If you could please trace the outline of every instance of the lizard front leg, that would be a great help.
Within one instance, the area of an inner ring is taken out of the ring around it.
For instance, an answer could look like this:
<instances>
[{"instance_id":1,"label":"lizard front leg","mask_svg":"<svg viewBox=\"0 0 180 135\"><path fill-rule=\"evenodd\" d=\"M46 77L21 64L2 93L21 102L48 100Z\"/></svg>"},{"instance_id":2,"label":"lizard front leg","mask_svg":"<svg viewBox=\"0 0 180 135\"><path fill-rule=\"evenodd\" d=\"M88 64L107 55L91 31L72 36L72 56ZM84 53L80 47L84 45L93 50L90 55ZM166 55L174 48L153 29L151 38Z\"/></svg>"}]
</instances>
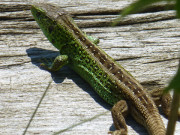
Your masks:
<instances>
[{"instance_id":1,"label":"lizard front leg","mask_svg":"<svg viewBox=\"0 0 180 135\"><path fill-rule=\"evenodd\" d=\"M47 63L48 64L42 63L41 64L40 66L45 69L51 72L53 72L57 71L65 65L68 64L68 56L66 55L61 55L57 56L54 60L54 62L49 64Z\"/></svg>"},{"instance_id":2,"label":"lizard front leg","mask_svg":"<svg viewBox=\"0 0 180 135\"><path fill-rule=\"evenodd\" d=\"M99 38L96 38L91 36L87 36L88 39L96 45L98 45L100 41L99 42Z\"/></svg>"},{"instance_id":3,"label":"lizard front leg","mask_svg":"<svg viewBox=\"0 0 180 135\"><path fill-rule=\"evenodd\" d=\"M114 125L116 129L115 131L109 133L112 133L112 135L127 135L127 126L125 120L126 115L127 117L128 112L128 108L127 104L125 100L121 100L119 101L112 107L111 112L114 124Z\"/></svg>"},{"instance_id":4,"label":"lizard front leg","mask_svg":"<svg viewBox=\"0 0 180 135\"><path fill-rule=\"evenodd\" d=\"M86 37L92 42L96 45L98 45L100 41L99 38L98 38L91 36L87 35L86 32L83 32Z\"/></svg>"}]
</instances>

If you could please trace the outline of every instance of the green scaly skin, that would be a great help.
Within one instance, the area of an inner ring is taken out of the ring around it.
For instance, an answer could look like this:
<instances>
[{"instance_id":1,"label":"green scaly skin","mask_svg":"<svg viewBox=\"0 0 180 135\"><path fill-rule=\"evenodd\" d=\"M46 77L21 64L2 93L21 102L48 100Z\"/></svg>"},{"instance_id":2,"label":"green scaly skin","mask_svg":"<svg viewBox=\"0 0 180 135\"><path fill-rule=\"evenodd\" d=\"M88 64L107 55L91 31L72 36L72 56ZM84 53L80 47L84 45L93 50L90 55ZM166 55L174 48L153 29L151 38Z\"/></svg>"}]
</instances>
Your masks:
<instances>
[{"instance_id":1,"label":"green scaly skin","mask_svg":"<svg viewBox=\"0 0 180 135\"><path fill-rule=\"evenodd\" d=\"M117 97L117 95L112 93L110 89L115 89L115 85L109 77L107 73L106 73L101 69L97 63L88 52L84 50L82 46L75 37L73 37L72 33L67 30L69 29L64 26L57 24L55 20L53 20L47 16L47 14L40 8L36 7L32 7L31 11L35 19L38 23L44 34L53 45L59 50L60 50L60 54L68 56L68 66L74 70L76 72L89 83L102 98L108 103L112 105L121 99L120 97ZM59 70L59 66L56 67L58 68L54 68L54 70ZM85 35L88 39L90 38ZM73 21L70 17L71 21ZM96 40L93 42L97 42Z\"/></svg>"},{"instance_id":2,"label":"green scaly skin","mask_svg":"<svg viewBox=\"0 0 180 135\"><path fill-rule=\"evenodd\" d=\"M65 60L61 63L61 67L66 64L76 72L89 83L98 94L109 104L114 105L118 100L124 99L127 103L130 110L130 114L134 117L136 121L145 126L148 131L150 135L165 135L165 128L159 114L158 110L153 101L138 81L128 72L120 65L116 62L102 50L91 41L76 25L68 14L61 9L55 6L42 4L38 4L37 6L32 6L31 10L34 17L36 21L39 25L44 34L48 39L60 52L60 54L65 56ZM59 65L54 62L53 66L47 69L54 71L59 70Z\"/></svg>"}]
</instances>

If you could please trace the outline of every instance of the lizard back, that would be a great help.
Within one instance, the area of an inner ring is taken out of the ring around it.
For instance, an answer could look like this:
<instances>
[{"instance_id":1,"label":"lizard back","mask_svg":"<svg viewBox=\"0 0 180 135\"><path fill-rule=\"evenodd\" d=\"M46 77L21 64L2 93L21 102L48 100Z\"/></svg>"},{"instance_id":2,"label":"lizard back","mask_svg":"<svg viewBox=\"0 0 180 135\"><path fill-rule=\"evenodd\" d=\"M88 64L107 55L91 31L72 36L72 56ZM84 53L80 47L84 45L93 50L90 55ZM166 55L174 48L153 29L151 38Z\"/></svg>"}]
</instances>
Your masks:
<instances>
[{"instance_id":1,"label":"lizard back","mask_svg":"<svg viewBox=\"0 0 180 135\"><path fill-rule=\"evenodd\" d=\"M86 36L77 26L72 19L64 10L60 9L56 6L48 5L39 5L38 3L38 7L32 7L32 12L41 29L52 44L58 49L59 49L61 54L68 55L69 59L69 67L75 71L90 84L101 97L108 103L112 105L121 99L125 99L131 108L132 116L140 123L144 125L148 129L149 133L153 134L164 135L165 130L164 126L157 109L154 103L142 86L134 77L102 50L97 46L90 41Z\"/></svg>"}]
</instances>

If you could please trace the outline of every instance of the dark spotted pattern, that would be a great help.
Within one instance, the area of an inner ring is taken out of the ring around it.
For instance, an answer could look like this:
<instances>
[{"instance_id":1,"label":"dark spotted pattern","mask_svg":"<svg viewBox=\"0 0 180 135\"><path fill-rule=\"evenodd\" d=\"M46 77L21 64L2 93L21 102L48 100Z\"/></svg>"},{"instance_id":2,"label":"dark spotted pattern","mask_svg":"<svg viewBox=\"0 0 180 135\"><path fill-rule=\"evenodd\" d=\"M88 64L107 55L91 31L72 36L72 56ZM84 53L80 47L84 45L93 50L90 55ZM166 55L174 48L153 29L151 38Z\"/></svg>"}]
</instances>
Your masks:
<instances>
[{"instance_id":1,"label":"dark spotted pattern","mask_svg":"<svg viewBox=\"0 0 180 135\"><path fill-rule=\"evenodd\" d=\"M84 36L75 25L71 25L71 21L70 23L69 18L64 17L64 19L63 21L69 26L72 31L73 29L73 33L77 36L80 41L84 43L83 45L87 45L85 46L93 55L94 53L94 57L96 57L99 61L109 72L110 73L115 77L121 82L127 86L130 90L131 91L136 95L138 96L140 101L145 105L143 106L147 106L147 103L150 102L143 90L144 89L140 88L139 87L135 82L131 81L132 79L128 76L130 75L125 74L124 71L121 70L117 64L113 61L104 53L96 46L93 44L88 40L86 40L86 38ZM125 92L123 93L128 95L124 96L127 98L131 98L128 96L132 96L127 94L127 92ZM118 85L116 85L115 88L118 88ZM99 76L103 75L99 73ZM117 83L119 82L115 83L113 84L119 84ZM60 18L63 19L63 17ZM86 62L88 62L87 60Z\"/></svg>"},{"instance_id":2,"label":"dark spotted pattern","mask_svg":"<svg viewBox=\"0 0 180 135\"><path fill-rule=\"evenodd\" d=\"M55 47L61 51L59 52L68 56L71 69L72 68L87 81L91 84L91 85L102 98L108 103L113 104L117 101L119 97L124 97L130 107L131 115L140 123L144 125L148 130L149 134L158 135L165 135L165 129L163 125L156 107L141 86L128 72L115 62L99 48L89 41L74 23L72 19L63 10L51 5L45 4L38 5L43 9L38 8L40 7L32 6L31 10L33 15L46 36L50 42L52 42Z\"/></svg>"}]
</instances>

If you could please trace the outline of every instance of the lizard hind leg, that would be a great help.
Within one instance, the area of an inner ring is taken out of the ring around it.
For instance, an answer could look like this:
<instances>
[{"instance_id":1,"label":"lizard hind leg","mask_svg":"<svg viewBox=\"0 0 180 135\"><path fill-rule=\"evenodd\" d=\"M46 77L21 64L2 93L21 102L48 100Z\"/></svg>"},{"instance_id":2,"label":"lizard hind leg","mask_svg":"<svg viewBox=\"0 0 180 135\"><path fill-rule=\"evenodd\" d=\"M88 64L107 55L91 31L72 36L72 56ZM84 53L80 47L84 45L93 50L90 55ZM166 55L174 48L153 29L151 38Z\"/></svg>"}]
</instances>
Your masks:
<instances>
[{"instance_id":1,"label":"lizard hind leg","mask_svg":"<svg viewBox=\"0 0 180 135\"><path fill-rule=\"evenodd\" d=\"M126 115L127 117L128 112L128 108L127 104L125 100L121 100L118 102L112 107L111 112L115 128L116 128L116 130L112 132L109 132L113 135L127 135L127 126L125 120Z\"/></svg>"},{"instance_id":2,"label":"lizard hind leg","mask_svg":"<svg viewBox=\"0 0 180 135\"><path fill-rule=\"evenodd\" d=\"M46 63L41 63L40 66L41 67L51 72L54 72L60 70L64 65L68 64L68 56L66 55L60 55L56 57L51 65L49 65L49 63L44 64Z\"/></svg>"},{"instance_id":3,"label":"lizard hind leg","mask_svg":"<svg viewBox=\"0 0 180 135\"><path fill-rule=\"evenodd\" d=\"M171 105L172 101L172 97L171 97L170 93L164 93L164 89L160 88L162 89L155 89L153 90L148 92L152 98L158 108L160 104L162 109L162 110L166 117L168 117L170 113ZM180 119L180 113L179 111L178 116Z\"/></svg>"},{"instance_id":4,"label":"lizard hind leg","mask_svg":"<svg viewBox=\"0 0 180 135\"><path fill-rule=\"evenodd\" d=\"M172 99L171 95L168 93L166 93L162 95L162 100L161 98L162 104L161 102L162 109L164 113L167 117L169 117L171 109ZM180 110L178 113L178 119L180 119Z\"/></svg>"}]
</instances>

